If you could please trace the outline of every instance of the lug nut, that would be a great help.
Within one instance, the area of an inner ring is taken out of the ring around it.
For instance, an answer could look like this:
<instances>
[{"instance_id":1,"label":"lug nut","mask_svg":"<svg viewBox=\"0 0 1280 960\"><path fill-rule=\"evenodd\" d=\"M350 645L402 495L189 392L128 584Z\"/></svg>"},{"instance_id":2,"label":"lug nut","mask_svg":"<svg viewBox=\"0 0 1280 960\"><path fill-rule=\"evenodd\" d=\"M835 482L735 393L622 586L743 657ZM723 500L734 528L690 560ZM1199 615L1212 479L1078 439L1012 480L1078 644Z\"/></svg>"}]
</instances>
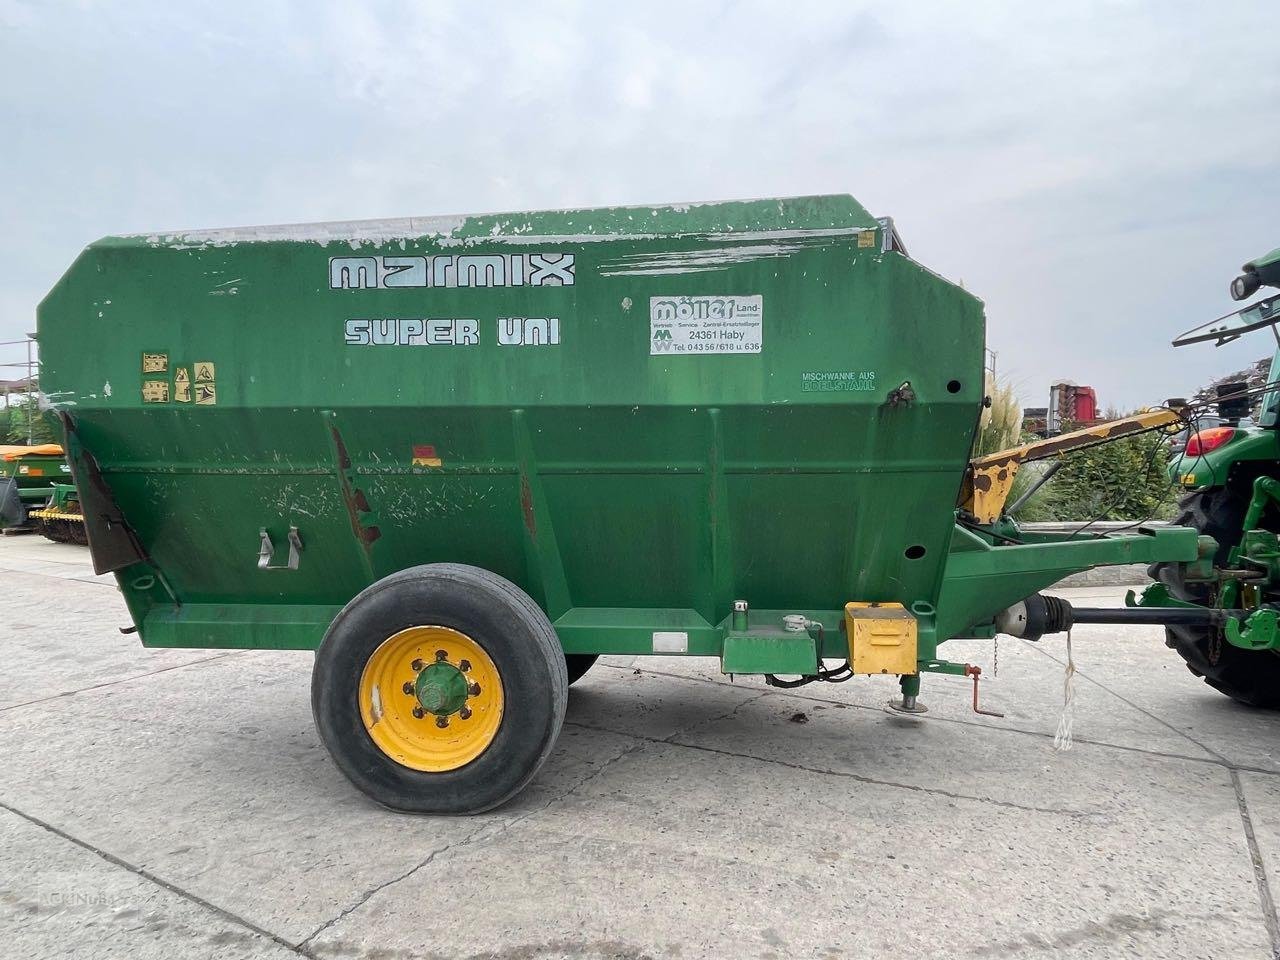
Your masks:
<instances>
[{"instance_id":1,"label":"lug nut","mask_svg":"<svg viewBox=\"0 0 1280 960\"><path fill-rule=\"evenodd\" d=\"M448 657L447 652L443 650L436 650L435 657L436 661L441 662L447 661Z\"/></svg>"},{"instance_id":2,"label":"lug nut","mask_svg":"<svg viewBox=\"0 0 1280 960\"><path fill-rule=\"evenodd\" d=\"M406 695L413 695L415 692L415 686L413 682L406 681L401 688Z\"/></svg>"},{"instance_id":3,"label":"lug nut","mask_svg":"<svg viewBox=\"0 0 1280 960\"><path fill-rule=\"evenodd\" d=\"M425 665L422 660L416 659L411 663L411 668L415 673L419 672L423 669Z\"/></svg>"},{"instance_id":4,"label":"lug nut","mask_svg":"<svg viewBox=\"0 0 1280 960\"><path fill-rule=\"evenodd\" d=\"M420 706L414 706L412 710L413 716L418 719L422 719L425 715L424 709Z\"/></svg>"},{"instance_id":5,"label":"lug nut","mask_svg":"<svg viewBox=\"0 0 1280 960\"><path fill-rule=\"evenodd\" d=\"M468 695L473 697L479 695L481 691L480 685L477 683L473 683L468 686Z\"/></svg>"},{"instance_id":6,"label":"lug nut","mask_svg":"<svg viewBox=\"0 0 1280 960\"><path fill-rule=\"evenodd\" d=\"M458 667L460 671L465 673L470 671L471 667L469 660L463 659L459 662Z\"/></svg>"},{"instance_id":7,"label":"lug nut","mask_svg":"<svg viewBox=\"0 0 1280 960\"><path fill-rule=\"evenodd\" d=\"M459 718L465 721L471 718L472 712L465 704L459 711Z\"/></svg>"},{"instance_id":8,"label":"lug nut","mask_svg":"<svg viewBox=\"0 0 1280 960\"><path fill-rule=\"evenodd\" d=\"M447 728L449 725L449 721L447 717L441 716L436 718L436 724L438 728Z\"/></svg>"}]
</instances>

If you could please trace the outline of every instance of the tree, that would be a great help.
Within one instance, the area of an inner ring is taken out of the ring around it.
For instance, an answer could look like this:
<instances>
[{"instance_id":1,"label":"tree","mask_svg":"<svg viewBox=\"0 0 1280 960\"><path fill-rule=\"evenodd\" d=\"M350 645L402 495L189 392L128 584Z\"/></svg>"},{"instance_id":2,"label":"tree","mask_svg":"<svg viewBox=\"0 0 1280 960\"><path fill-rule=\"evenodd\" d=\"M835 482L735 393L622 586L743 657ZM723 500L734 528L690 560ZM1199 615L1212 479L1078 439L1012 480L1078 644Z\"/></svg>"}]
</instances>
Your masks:
<instances>
[{"instance_id":1,"label":"tree","mask_svg":"<svg viewBox=\"0 0 1280 960\"><path fill-rule=\"evenodd\" d=\"M1176 506L1176 489L1167 476L1168 457L1165 433L1156 431L1066 453L1056 474L1019 509L1016 519L1023 521L1076 521L1109 520L1135 521L1171 516ZM1037 438L1021 434L1022 411L1013 388L988 376L986 393L991 404L983 411L973 455L982 456ZM1017 473L1008 501L1011 505L1054 461L1048 460L1025 464ZM1118 419L1122 414L1113 409L1105 411L1105 419Z\"/></svg>"},{"instance_id":2,"label":"tree","mask_svg":"<svg viewBox=\"0 0 1280 960\"><path fill-rule=\"evenodd\" d=\"M1165 434L1158 431L1094 446L1066 454L1062 466L1043 491L1042 509L1053 519L1063 521L1117 520L1132 521L1166 517L1171 514L1176 503L1176 489L1167 474L1168 460Z\"/></svg>"},{"instance_id":3,"label":"tree","mask_svg":"<svg viewBox=\"0 0 1280 960\"><path fill-rule=\"evenodd\" d=\"M0 408L0 437L5 443L16 444L27 444L30 435L30 442L34 444L53 443L58 441L50 424L41 413L34 397L28 397L12 403L6 408Z\"/></svg>"}]
</instances>

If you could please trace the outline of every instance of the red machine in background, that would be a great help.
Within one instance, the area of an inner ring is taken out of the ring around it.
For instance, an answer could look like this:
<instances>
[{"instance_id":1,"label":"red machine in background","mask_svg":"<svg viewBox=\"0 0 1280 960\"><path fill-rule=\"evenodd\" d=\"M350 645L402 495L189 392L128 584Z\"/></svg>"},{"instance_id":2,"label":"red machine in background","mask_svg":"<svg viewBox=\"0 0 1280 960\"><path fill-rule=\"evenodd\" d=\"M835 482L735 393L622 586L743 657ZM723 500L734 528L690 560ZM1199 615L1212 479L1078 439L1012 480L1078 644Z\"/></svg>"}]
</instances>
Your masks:
<instances>
[{"instance_id":1,"label":"red machine in background","mask_svg":"<svg viewBox=\"0 0 1280 960\"><path fill-rule=\"evenodd\" d=\"M1092 386L1082 386L1067 382L1059 382L1050 387L1048 408L1025 408L1024 413L1024 431L1043 437L1053 436L1072 429L1091 426L1100 422L1096 393Z\"/></svg>"}]
</instances>

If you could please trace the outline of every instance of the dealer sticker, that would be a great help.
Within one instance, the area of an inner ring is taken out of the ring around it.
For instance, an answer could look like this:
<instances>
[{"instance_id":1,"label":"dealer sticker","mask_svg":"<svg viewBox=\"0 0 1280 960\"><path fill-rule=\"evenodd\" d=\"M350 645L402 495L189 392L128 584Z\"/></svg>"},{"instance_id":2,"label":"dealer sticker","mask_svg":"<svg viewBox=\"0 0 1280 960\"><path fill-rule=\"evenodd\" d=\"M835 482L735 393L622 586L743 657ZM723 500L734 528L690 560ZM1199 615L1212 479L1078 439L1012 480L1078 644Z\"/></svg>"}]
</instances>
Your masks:
<instances>
[{"instance_id":1,"label":"dealer sticker","mask_svg":"<svg viewBox=\"0 0 1280 960\"><path fill-rule=\"evenodd\" d=\"M714 296L650 297L651 336L650 341L651 355L720 354L757 354L762 350L762 295L747 296Z\"/></svg>"}]
</instances>

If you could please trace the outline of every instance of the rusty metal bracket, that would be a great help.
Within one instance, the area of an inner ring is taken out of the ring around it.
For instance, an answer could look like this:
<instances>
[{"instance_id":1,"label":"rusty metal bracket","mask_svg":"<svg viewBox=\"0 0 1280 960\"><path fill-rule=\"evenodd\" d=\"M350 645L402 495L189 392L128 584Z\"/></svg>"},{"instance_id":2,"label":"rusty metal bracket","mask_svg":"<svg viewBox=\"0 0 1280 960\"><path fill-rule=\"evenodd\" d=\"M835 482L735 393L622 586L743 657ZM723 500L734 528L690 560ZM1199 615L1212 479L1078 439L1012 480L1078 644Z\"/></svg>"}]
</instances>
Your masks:
<instances>
[{"instance_id":1,"label":"rusty metal bracket","mask_svg":"<svg viewBox=\"0 0 1280 960\"><path fill-rule=\"evenodd\" d=\"M298 570L303 544L296 526L290 526L288 534L289 550L287 562L283 564L273 565L271 561L275 551L275 546L266 528L260 528L260 544L257 567L261 570Z\"/></svg>"},{"instance_id":2,"label":"rusty metal bracket","mask_svg":"<svg viewBox=\"0 0 1280 960\"><path fill-rule=\"evenodd\" d=\"M68 465L77 490L95 574L112 573L150 559L135 531L123 515L112 490L105 480L95 457L84 445L73 417L65 411L58 413L63 426Z\"/></svg>"},{"instance_id":3,"label":"rusty metal bracket","mask_svg":"<svg viewBox=\"0 0 1280 960\"><path fill-rule=\"evenodd\" d=\"M1002 514L1019 468L1023 463L1046 459L1079 449L1178 424L1184 420L1184 412L1167 408L1157 408L1122 418L975 458L967 468L958 503L959 509L970 515L980 524L995 523Z\"/></svg>"},{"instance_id":4,"label":"rusty metal bracket","mask_svg":"<svg viewBox=\"0 0 1280 960\"><path fill-rule=\"evenodd\" d=\"M1006 716L1003 712L979 708L979 680L982 673L981 666L966 664L964 668L966 676L972 677L973 683L973 694L972 703L973 711L977 714L1000 718Z\"/></svg>"},{"instance_id":5,"label":"rusty metal bracket","mask_svg":"<svg viewBox=\"0 0 1280 960\"><path fill-rule=\"evenodd\" d=\"M337 414L331 410L322 410L321 416L334 458L335 473L357 550L360 564L368 582L372 583L378 579L373 560L372 551L373 544L381 537L381 530L375 521L375 514L363 489L356 485L357 476L343 436L338 427Z\"/></svg>"}]
</instances>

